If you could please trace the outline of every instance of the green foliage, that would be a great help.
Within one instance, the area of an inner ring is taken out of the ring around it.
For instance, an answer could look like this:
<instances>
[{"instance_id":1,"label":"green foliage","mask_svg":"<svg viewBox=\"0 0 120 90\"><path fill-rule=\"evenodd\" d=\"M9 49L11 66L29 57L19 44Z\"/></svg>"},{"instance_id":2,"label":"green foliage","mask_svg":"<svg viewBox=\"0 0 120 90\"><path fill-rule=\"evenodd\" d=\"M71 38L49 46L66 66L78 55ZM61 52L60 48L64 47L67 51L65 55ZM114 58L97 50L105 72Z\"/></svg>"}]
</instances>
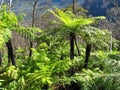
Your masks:
<instances>
[{"instance_id":1,"label":"green foliage","mask_svg":"<svg viewBox=\"0 0 120 90\"><path fill-rule=\"evenodd\" d=\"M76 73L74 77L77 83L79 83L81 86L82 90L88 90L96 83L96 79L97 79L103 76L103 72L100 70L98 69L100 68L95 68L94 70L86 69L88 70L83 69L81 73Z\"/></svg>"},{"instance_id":2,"label":"green foliage","mask_svg":"<svg viewBox=\"0 0 120 90\"><path fill-rule=\"evenodd\" d=\"M54 76L55 78L57 74L57 77L62 77L60 76L65 75L65 72L70 68L71 64L70 60L68 58L64 58L64 60L60 60L60 58L53 58L56 56L54 56L50 58L48 56L49 53L46 51L48 51L46 43L41 43L38 48L36 51L36 49L32 49L33 53L33 54L31 58L31 59L26 60L29 61L23 65L19 68L17 72L18 74L17 79L16 79L11 82L7 80L4 82L8 82L10 84L5 86L7 89L11 89L15 90L20 88L20 86L23 90L28 89L30 90L37 89L35 90L39 89L37 90L44 88L45 86L49 86L49 87L53 84L54 80ZM6 78L12 78L11 71L11 69L8 70L9 73L7 75L11 76ZM4 72L7 73L7 72L8 71ZM13 73L15 74L14 71ZM4 76L6 76L5 74Z\"/></svg>"},{"instance_id":3,"label":"green foliage","mask_svg":"<svg viewBox=\"0 0 120 90\"><path fill-rule=\"evenodd\" d=\"M7 6L3 5L0 12L0 21L1 25L0 26L3 27L10 28L12 26L17 25L18 21L16 16L12 11L8 10L7 11Z\"/></svg>"},{"instance_id":4,"label":"green foliage","mask_svg":"<svg viewBox=\"0 0 120 90\"><path fill-rule=\"evenodd\" d=\"M6 68L5 68L3 73L1 75L0 73L0 77L7 80L9 77L9 80L7 81L14 79L16 79L18 75L17 72L18 71L15 66L10 66Z\"/></svg>"},{"instance_id":5,"label":"green foliage","mask_svg":"<svg viewBox=\"0 0 120 90\"><path fill-rule=\"evenodd\" d=\"M0 89L3 89L2 84L4 81L5 80L0 79Z\"/></svg>"},{"instance_id":6,"label":"green foliage","mask_svg":"<svg viewBox=\"0 0 120 90\"><path fill-rule=\"evenodd\" d=\"M76 18L75 15L70 12L71 13L66 13L62 11L57 8L55 8L56 12L56 13L50 10L48 10L52 13L66 25L67 27L74 28L79 26L88 25L94 22L94 19L92 18L84 18L81 16Z\"/></svg>"},{"instance_id":7,"label":"green foliage","mask_svg":"<svg viewBox=\"0 0 120 90\"><path fill-rule=\"evenodd\" d=\"M101 30L97 28L91 26L87 26L83 28L78 28L78 33L77 31L78 35L79 35L83 38L86 43L89 43L96 44L98 47L101 43L102 46L106 46L107 45L108 47L110 38L111 35L111 32L107 30Z\"/></svg>"},{"instance_id":8,"label":"green foliage","mask_svg":"<svg viewBox=\"0 0 120 90\"><path fill-rule=\"evenodd\" d=\"M120 56L119 52L113 51L115 52L109 52L97 51L93 53L91 53L90 61L89 64L90 68L94 68L98 67L102 70L109 73L115 72L119 72L120 68L119 70L119 66L120 60L118 60L119 58L116 59L115 56L119 57Z\"/></svg>"},{"instance_id":9,"label":"green foliage","mask_svg":"<svg viewBox=\"0 0 120 90\"><path fill-rule=\"evenodd\" d=\"M68 59L70 58L65 58L64 60L60 60L54 63L53 63L51 67L53 67L50 69L54 71L52 71L54 75L56 73L61 73L62 71L63 75L65 71L68 70L69 70L69 69L72 64L70 60Z\"/></svg>"},{"instance_id":10,"label":"green foliage","mask_svg":"<svg viewBox=\"0 0 120 90\"><path fill-rule=\"evenodd\" d=\"M10 10L8 11L7 12L6 7L4 4L4 7L3 5L1 9L0 7L0 30L1 28L0 33L0 48L2 48L4 43L8 41L11 37L11 31L10 30L12 26L17 25L18 22L17 19L16 15L11 11Z\"/></svg>"},{"instance_id":11,"label":"green foliage","mask_svg":"<svg viewBox=\"0 0 120 90\"><path fill-rule=\"evenodd\" d=\"M73 82L78 85L81 90L98 90L101 88L105 90L114 90L115 87L117 89L115 90L119 90L120 87L118 86L120 85L119 80L119 75L120 77L119 70L119 60L114 60L116 59L113 57L108 57L110 56L118 54L119 57L119 52L115 52L111 53L107 52L97 51L97 54L96 52L91 54L90 62L88 67L92 69L82 69L82 71L76 71L76 72L73 76L69 76L69 74L68 70L73 66L75 67L73 68L78 68L79 64L82 65L84 57L75 58L75 61L71 61L67 58L65 58L62 60L60 60L60 57L56 57L57 54L56 52L56 55L52 55L52 54L48 53L48 48L49 48L46 43L41 43L37 50L35 49L31 49L33 50L33 54L32 58L27 60L28 62L23 65L17 69L13 66L7 68L5 74L1 74L1 79L2 77L5 81L1 82L5 89L22 90L20 89L24 90L28 89L31 90L36 89L36 90L40 89L44 89L44 88L46 85L50 87L49 88L51 87L51 89L56 90L62 87L67 88L65 89L69 90L68 87L72 85ZM14 78L13 76L17 75L17 78ZM49 54L52 56L50 57L49 58ZM2 75L5 77L4 79L2 76ZM9 85L7 84L4 83L9 83ZM101 66L102 64L102 68Z\"/></svg>"},{"instance_id":12,"label":"green foliage","mask_svg":"<svg viewBox=\"0 0 120 90\"><path fill-rule=\"evenodd\" d=\"M6 41L7 42L11 37L11 33L9 29L7 28L2 28L1 26L0 35L0 48L2 48Z\"/></svg>"},{"instance_id":13,"label":"green foliage","mask_svg":"<svg viewBox=\"0 0 120 90\"><path fill-rule=\"evenodd\" d=\"M114 51L108 55L108 58L113 59L117 61L119 61L120 59L120 53L116 51Z\"/></svg>"},{"instance_id":14,"label":"green foliage","mask_svg":"<svg viewBox=\"0 0 120 90\"><path fill-rule=\"evenodd\" d=\"M20 35L29 40L32 41L37 39L39 42L36 48L32 48L33 53L31 57L32 58L25 58L28 56L21 54L28 53L22 48L18 48L15 53L19 54L17 58L18 66L18 67L13 66L9 66L0 71L0 88L3 88L3 90L40 90L44 89L59 90L63 89L70 90L78 90L74 87L77 85L80 89L81 90L115 90L113 89L119 90L120 88L120 84L119 80L120 74L120 53L116 51L112 52L104 51L98 51L95 49L107 50L109 50L105 48L109 48L109 42L111 34L108 30L104 30L102 31L94 27L90 26L90 24L92 24L97 20L106 18L104 17L95 17L91 18L87 17L79 16L74 15L73 13L69 11L65 12L62 11L57 8L55 9L56 11L54 12L50 10L50 12L56 16L60 21L58 23L56 20L55 24L59 26L55 27L51 28L53 29L43 31L38 28L32 27L25 27L17 25L18 21L17 18L13 12L9 11L6 10L6 6L3 6L3 7L0 12L0 47L11 38L11 30L18 32ZM75 50L75 56L74 60L70 60L69 57L69 43L68 39L70 38L69 35L71 32L75 32L76 38L79 38L78 43L77 43L79 48L80 46L81 56L79 56L78 57L76 47ZM85 54L85 44L92 44L94 48L95 47L92 51L88 65L88 69L83 69ZM72 76L70 73L72 68L74 72ZM4 55L5 60L7 56ZM40 37L37 36L40 35Z\"/></svg>"},{"instance_id":15,"label":"green foliage","mask_svg":"<svg viewBox=\"0 0 120 90\"><path fill-rule=\"evenodd\" d=\"M12 27L12 30L19 33L19 35L20 35L28 40L32 41L36 39L35 38L43 31L38 28L34 27L28 27L18 26L14 26L16 27Z\"/></svg>"}]
</instances>

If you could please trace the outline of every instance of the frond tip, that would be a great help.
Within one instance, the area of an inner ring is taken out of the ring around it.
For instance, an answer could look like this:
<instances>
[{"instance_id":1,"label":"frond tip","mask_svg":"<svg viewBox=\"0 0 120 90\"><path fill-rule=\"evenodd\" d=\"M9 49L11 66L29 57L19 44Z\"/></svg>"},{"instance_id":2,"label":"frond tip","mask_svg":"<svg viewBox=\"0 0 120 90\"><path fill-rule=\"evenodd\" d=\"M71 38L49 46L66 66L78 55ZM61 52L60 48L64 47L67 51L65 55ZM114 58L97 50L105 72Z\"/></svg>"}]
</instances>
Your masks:
<instances>
[{"instance_id":1,"label":"frond tip","mask_svg":"<svg viewBox=\"0 0 120 90\"><path fill-rule=\"evenodd\" d=\"M107 19L106 18L105 16L99 16L97 17L93 17L97 20Z\"/></svg>"}]
</instances>

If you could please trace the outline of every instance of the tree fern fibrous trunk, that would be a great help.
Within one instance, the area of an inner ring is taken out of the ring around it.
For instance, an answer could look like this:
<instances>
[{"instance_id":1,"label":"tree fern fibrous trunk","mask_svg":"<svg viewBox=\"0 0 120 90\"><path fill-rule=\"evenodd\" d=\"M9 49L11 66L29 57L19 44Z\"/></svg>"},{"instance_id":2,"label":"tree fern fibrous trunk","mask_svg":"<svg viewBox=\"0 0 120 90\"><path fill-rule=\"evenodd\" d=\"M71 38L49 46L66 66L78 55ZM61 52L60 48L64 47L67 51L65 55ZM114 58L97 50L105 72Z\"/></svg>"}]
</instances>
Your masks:
<instances>
[{"instance_id":1,"label":"tree fern fibrous trunk","mask_svg":"<svg viewBox=\"0 0 120 90\"><path fill-rule=\"evenodd\" d=\"M74 59L74 46L75 34L74 33L70 33L70 58L71 60Z\"/></svg>"},{"instance_id":2,"label":"tree fern fibrous trunk","mask_svg":"<svg viewBox=\"0 0 120 90\"><path fill-rule=\"evenodd\" d=\"M30 46L29 57L33 56L32 55L32 51L31 48L33 47L33 43L31 42L30 41Z\"/></svg>"},{"instance_id":3,"label":"tree fern fibrous trunk","mask_svg":"<svg viewBox=\"0 0 120 90\"><path fill-rule=\"evenodd\" d=\"M9 65L11 61L13 63L11 64L16 66L16 62L14 56L13 46L12 45L11 41L10 39L7 43L6 41L7 50L8 48L8 65Z\"/></svg>"},{"instance_id":4,"label":"tree fern fibrous trunk","mask_svg":"<svg viewBox=\"0 0 120 90\"><path fill-rule=\"evenodd\" d=\"M74 46L75 34L74 33L70 33L70 60L73 60L74 58ZM74 69L73 66L70 70L70 75L74 75Z\"/></svg>"},{"instance_id":5,"label":"tree fern fibrous trunk","mask_svg":"<svg viewBox=\"0 0 120 90\"><path fill-rule=\"evenodd\" d=\"M84 68L87 68L89 60L91 49L91 44L87 44L86 49L86 53L85 54L86 56L85 57Z\"/></svg>"},{"instance_id":6,"label":"tree fern fibrous trunk","mask_svg":"<svg viewBox=\"0 0 120 90\"><path fill-rule=\"evenodd\" d=\"M118 43L118 51L120 51L120 40Z\"/></svg>"},{"instance_id":7,"label":"tree fern fibrous trunk","mask_svg":"<svg viewBox=\"0 0 120 90\"><path fill-rule=\"evenodd\" d=\"M2 52L0 50L0 66L2 66Z\"/></svg>"},{"instance_id":8,"label":"tree fern fibrous trunk","mask_svg":"<svg viewBox=\"0 0 120 90\"><path fill-rule=\"evenodd\" d=\"M77 39L75 34L75 45L78 52L78 56L80 56L81 53L80 52L79 48L77 44Z\"/></svg>"}]
</instances>

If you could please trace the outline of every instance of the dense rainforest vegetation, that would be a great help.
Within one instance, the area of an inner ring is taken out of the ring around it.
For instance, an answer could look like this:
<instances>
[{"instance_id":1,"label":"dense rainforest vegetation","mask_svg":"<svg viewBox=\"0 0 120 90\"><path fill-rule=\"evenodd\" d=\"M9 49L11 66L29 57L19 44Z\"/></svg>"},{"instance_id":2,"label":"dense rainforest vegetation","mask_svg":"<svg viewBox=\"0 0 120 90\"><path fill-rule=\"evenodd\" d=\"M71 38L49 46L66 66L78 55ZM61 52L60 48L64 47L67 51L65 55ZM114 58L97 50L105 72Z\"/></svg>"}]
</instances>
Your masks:
<instances>
[{"instance_id":1,"label":"dense rainforest vegetation","mask_svg":"<svg viewBox=\"0 0 120 90\"><path fill-rule=\"evenodd\" d=\"M0 13L0 90L120 90L120 47L119 38L115 37L112 31L111 32L111 28L101 29L101 25L105 26L106 17L100 16L95 17L91 16L87 13L88 11L82 8L77 6L75 0L71 4L66 7L62 8L55 7L47 10L46 14L40 17L42 22L38 21L38 17L35 19L36 13L37 4L40 0L34 0L32 12L31 16L32 20L30 25L28 22L24 22L25 15L23 14L18 15L13 12L11 8L12 6L11 2L3 4L1 2ZM118 20L110 23L111 26L117 22L119 25ZM37 20L37 24L41 24L42 25L41 29L36 23ZM29 25L25 24L28 23Z\"/></svg>"}]
</instances>

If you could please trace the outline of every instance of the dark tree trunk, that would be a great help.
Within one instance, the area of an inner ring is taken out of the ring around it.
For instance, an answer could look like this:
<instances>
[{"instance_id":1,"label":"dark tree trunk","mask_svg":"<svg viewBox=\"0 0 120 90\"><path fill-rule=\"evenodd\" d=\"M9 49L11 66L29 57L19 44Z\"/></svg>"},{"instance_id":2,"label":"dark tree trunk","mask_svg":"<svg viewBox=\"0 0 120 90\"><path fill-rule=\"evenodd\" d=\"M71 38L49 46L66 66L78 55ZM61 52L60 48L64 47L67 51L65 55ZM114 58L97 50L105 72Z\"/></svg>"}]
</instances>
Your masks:
<instances>
[{"instance_id":1,"label":"dark tree trunk","mask_svg":"<svg viewBox=\"0 0 120 90\"><path fill-rule=\"evenodd\" d=\"M120 40L118 43L118 51L120 51Z\"/></svg>"},{"instance_id":2,"label":"dark tree trunk","mask_svg":"<svg viewBox=\"0 0 120 90\"><path fill-rule=\"evenodd\" d=\"M13 66L14 64L16 67L15 57L14 59L14 55L13 51L14 53L13 48L11 41L9 40L10 41L6 42L6 44L8 51L8 63L9 65L11 61Z\"/></svg>"},{"instance_id":3,"label":"dark tree trunk","mask_svg":"<svg viewBox=\"0 0 120 90\"><path fill-rule=\"evenodd\" d=\"M32 13L32 27L36 26L35 25L35 15L36 7L38 0L34 0L33 8ZM31 48L33 47L33 42L31 40L30 45L29 58L32 56L32 52Z\"/></svg>"},{"instance_id":4,"label":"dark tree trunk","mask_svg":"<svg viewBox=\"0 0 120 90\"><path fill-rule=\"evenodd\" d=\"M31 41L30 43L30 48L29 55L29 59L32 55L32 51L31 48L33 47L33 43Z\"/></svg>"},{"instance_id":5,"label":"dark tree trunk","mask_svg":"<svg viewBox=\"0 0 120 90\"><path fill-rule=\"evenodd\" d=\"M86 49L86 56L85 57L84 68L87 68L90 55L91 49L91 44L87 44Z\"/></svg>"},{"instance_id":6,"label":"dark tree trunk","mask_svg":"<svg viewBox=\"0 0 120 90\"><path fill-rule=\"evenodd\" d=\"M79 48L77 44L77 39L75 35L75 45L78 52L78 55L79 57L81 53L80 52Z\"/></svg>"},{"instance_id":7,"label":"dark tree trunk","mask_svg":"<svg viewBox=\"0 0 120 90\"><path fill-rule=\"evenodd\" d=\"M2 52L0 50L0 66L2 66Z\"/></svg>"},{"instance_id":8,"label":"dark tree trunk","mask_svg":"<svg viewBox=\"0 0 120 90\"><path fill-rule=\"evenodd\" d=\"M34 0L32 13L32 27L36 26L35 25L35 17L36 7L39 0Z\"/></svg>"},{"instance_id":9,"label":"dark tree trunk","mask_svg":"<svg viewBox=\"0 0 120 90\"><path fill-rule=\"evenodd\" d=\"M74 33L70 33L70 60L73 60L74 58L74 46L75 34ZM74 69L72 67L70 70L70 75L74 75Z\"/></svg>"},{"instance_id":10,"label":"dark tree trunk","mask_svg":"<svg viewBox=\"0 0 120 90\"><path fill-rule=\"evenodd\" d=\"M74 58L74 46L75 34L74 33L70 33L70 59L73 60Z\"/></svg>"}]
</instances>

